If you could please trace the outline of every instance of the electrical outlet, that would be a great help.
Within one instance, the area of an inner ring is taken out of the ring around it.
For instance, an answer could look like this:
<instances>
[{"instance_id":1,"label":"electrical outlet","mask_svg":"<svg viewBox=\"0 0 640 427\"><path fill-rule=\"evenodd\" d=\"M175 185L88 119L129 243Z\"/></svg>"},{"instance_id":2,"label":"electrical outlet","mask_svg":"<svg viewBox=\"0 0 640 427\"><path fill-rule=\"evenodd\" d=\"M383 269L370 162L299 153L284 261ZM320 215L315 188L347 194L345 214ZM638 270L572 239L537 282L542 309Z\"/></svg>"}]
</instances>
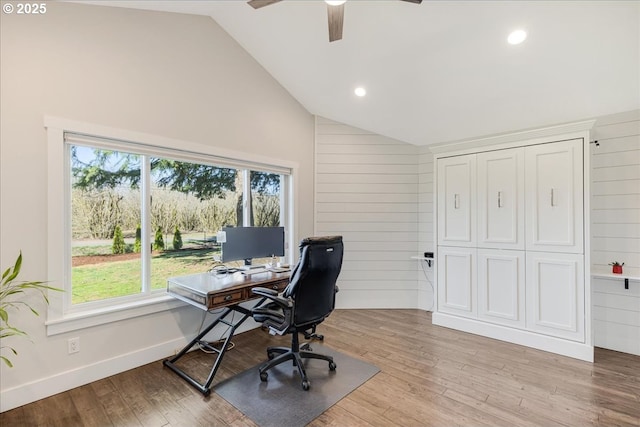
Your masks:
<instances>
[{"instance_id":1,"label":"electrical outlet","mask_svg":"<svg viewBox=\"0 0 640 427\"><path fill-rule=\"evenodd\" d=\"M75 338L70 338L68 341L68 354L78 353L80 350L80 338L78 337L73 337Z\"/></svg>"}]
</instances>

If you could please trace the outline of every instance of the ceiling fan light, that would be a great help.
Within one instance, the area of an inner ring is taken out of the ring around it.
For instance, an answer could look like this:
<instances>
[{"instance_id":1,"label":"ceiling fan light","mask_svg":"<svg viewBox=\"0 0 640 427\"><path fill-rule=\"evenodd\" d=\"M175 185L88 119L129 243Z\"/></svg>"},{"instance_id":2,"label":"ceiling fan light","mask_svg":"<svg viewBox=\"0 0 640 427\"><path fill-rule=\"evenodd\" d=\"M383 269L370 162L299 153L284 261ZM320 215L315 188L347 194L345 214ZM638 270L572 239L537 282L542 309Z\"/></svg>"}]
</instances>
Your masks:
<instances>
[{"instance_id":1,"label":"ceiling fan light","mask_svg":"<svg viewBox=\"0 0 640 427\"><path fill-rule=\"evenodd\" d=\"M366 89L363 87L356 87L354 91L355 95L359 97L364 97L366 94Z\"/></svg>"},{"instance_id":2,"label":"ceiling fan light","mask_svg":"<svg viewBox=\"0 0 640 427\"><path fill-rule=\"evenodd\" d=\"M329 5L334 6L338 6L343 4L347 1L345 0L325 0L325 2Z\"/></svg>"},{"instance_id":3,"label":"ceiling fan light","mask_svg":"<svg viewBox=\"0 0 640 427\"><path fill-rule=\"evenodd\" d=\"M512 32L508 36L507 40L509 44L516 45L521 43L526 39L527 35L527 33L523 30L516 30Z\"/></svg>"}]
</instances>

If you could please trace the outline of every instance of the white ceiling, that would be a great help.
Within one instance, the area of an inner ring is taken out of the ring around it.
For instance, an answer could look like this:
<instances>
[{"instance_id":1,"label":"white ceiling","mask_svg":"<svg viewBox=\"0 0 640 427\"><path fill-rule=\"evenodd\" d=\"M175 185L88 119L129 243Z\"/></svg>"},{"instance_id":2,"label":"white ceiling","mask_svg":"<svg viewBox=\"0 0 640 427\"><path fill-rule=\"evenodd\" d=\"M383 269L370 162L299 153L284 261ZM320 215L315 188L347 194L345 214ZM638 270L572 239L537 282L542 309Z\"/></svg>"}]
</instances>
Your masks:
<instances>
[{"instance_id":1,"label":"white ceiling","mask_svg":"<svg viewBox=\"0 0 640 427\"><path fill-rule=\"evenodd\" d=\"M211 16L311 113L416 145L425 145L556 124L640 108L640 1L482 1L424 0L421 5L395 0L348 0L345 7L343 40L328 43L326 4L319 0L285 0L256 11L242 0L210 1L146 1L96 2L102 5L122 6ZM528 31L528 39L522 45L512 46L506 42L507 34L518 27ZM364 85L369 93L363 98L355 97L353 88Z\"/></svg>"}]
</instances>

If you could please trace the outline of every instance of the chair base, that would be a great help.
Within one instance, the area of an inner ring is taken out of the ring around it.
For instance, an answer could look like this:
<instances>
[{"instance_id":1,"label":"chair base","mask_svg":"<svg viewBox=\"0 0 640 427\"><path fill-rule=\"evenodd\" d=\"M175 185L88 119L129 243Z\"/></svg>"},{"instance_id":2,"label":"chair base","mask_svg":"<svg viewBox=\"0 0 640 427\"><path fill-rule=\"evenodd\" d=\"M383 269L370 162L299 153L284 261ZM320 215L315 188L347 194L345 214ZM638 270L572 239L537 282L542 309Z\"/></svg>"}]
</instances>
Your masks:
<instances>
[{"instance_id":1,"label":"chair base","mask_svg":"<svg viewBox=\"0 0 640 427\"><path fill-rule=\"evenodd\" d=\"M302 388L306 391L311 387L303 363L303 359L319 359L329 362L329 370L334 372L337 367L332 357L330 356L312 352L307 342L299 347L297 351L293 348L283 347L269 347L267 350L267 355L270 360L264 364L259 368L260 380L267 381L268 376L267 371L272 368L289 360L293 360L293 365L297 367L301 380ZM274 357L277 353L278 357Z\"/></svg>"},{"instance_id":2,"label":"chair base","mask_svg":"<svg viewBox=\"0 0 640 427\"><path fill-rule=\"evenodd\" d=\"M312 325L314 326L309 330L306 330L303 332L305 339L310 340L314 340L323 341L324 339L324 335L318 334L316 332L316 325Z\"/></svg>"}]
</instances>

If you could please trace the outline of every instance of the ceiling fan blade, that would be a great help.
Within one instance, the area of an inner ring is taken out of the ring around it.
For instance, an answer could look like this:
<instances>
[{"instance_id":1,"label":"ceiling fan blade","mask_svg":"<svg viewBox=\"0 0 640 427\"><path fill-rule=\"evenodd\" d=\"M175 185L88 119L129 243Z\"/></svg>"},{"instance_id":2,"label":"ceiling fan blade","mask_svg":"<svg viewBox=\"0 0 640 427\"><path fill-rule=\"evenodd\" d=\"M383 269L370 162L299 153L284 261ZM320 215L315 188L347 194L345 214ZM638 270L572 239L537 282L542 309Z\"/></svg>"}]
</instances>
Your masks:
<instances>
[{"instance_id":1,"label":"ceiling fan blade","mask_svg":"<svg viewBox=\"0 0 640 427\"><path fill-rule=\"evenodd\" d=\"M401 0L404 1L409 2L417 4L421 4L422 0Z\"/></svg>"},{"instance_id":2,"label":"ceiling fan blade","mask_svg":"<svg viewBox=\"0 0 640 427\"><path fill-rule=\"evenodd\" d=\"M278 2L282 0L251 0L247 3L255 9L259 9L259 8L273 4Z\"/></svg>"},{"instance_id":3,"label":"ceiling fan blade","mask_svg":"<svg viewBox=\"0 0 640 427\"><path fill-rule=\"evenodd\" d=\"M328 18L329 40L331 42L342 39L343 26L344 14L344 4L334 6L327 4Z\"/></svg>"}]
</instances>

